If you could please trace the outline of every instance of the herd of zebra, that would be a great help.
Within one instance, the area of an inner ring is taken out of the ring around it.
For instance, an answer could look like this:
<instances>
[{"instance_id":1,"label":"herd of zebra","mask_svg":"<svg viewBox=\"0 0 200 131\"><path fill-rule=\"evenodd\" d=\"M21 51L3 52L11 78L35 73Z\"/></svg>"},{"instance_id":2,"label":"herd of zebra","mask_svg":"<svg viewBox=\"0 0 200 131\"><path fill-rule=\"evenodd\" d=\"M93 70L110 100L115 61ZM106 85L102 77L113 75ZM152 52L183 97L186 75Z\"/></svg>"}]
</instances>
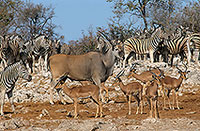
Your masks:
<instances>
[{"instance_id":1,"label":"herd of zebra","mask_svg":"<svg viewBox=\"0 0 200 131\"><path fill-rule=\"evenodd\" d=\"M39 69L39 71L47 71L47 60L50 55L59 53L61 47L60 42L59 40L52 40L48 39L45 35L39 35L35 37L35 38L25 42L24 41L19 35L8 35L6 36L0 36L0 58L1 66L3 69L8 65L15 63L17 61L22 60L28 65L26 65L31 71L29 72L35 73L36 71L35 67L36 63L36 61L38 61ZM43 68L44 66L44 70Z\"/></svg>"},{"instance_id":2,"label":"herd of zebra","mask_svg":"<svg viewBox=\"0 0 200 131\"><path fill-rule=\"evenodd\" d=\"M140 56L141 55L149 55L150 57L151 62L158 62L159 60L159 55L161 55L163 59L163 61L168 63L168 58L170 54L171 58L171 67L173 64L173 59L176 55L180 55L182 61L185 57L190 65L191 55L195 55L194 61L198 63L198 59L200 46L200 33L195 33L187 31L186 29L181 26L179 26L176 31L176 33L172 34L171 35L167 37L162 27L159 27L155 28L150 38L144 39L137 38L133 37L126 40L125 41L125 42L121 44L122 49L123 47L124 55L123 68L124 68L127 61L128 60L132 60L128 58L135 56L135 60L136 59L136 55ZM130 63L132 62L127 62Z\"/></svg>"}]
</instances>

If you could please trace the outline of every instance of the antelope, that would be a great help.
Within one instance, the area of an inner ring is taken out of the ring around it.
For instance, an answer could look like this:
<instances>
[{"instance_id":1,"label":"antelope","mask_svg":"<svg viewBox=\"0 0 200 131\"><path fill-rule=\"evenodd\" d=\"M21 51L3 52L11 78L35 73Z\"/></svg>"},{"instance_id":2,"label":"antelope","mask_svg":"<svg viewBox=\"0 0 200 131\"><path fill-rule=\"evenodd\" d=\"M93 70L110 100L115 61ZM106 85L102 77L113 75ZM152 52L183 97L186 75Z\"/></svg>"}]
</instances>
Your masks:
<instances>
[{"instance_id":1,"label":"antelope","mask_svg":"<svg viewBox=\"0 0 200 131\"><path fill-rule=\"evenodd\" d=\"M157 76L156 74L152 72L153 75L152 76L153 79L148 84L146 87L145 91L145 95L144 95L146 98L149 104L150 110L150 118L154 117L153 116L153 109L154 111L156 120L158 117L159 119L158 104L157 106L158 96L158 84L156 84L160 82L159 81L156 76Z\"/></svg>"},{"instance_id":2,"label":"antelope","mask_svg":"<svg viewBox=\"0 0 200 131\"><path fill-rule=\"evenodd\" d=\"M133 64L130 69L130 73L128 74L128 78L133 77L138 80L144 84L143 86L145 86L143 88L145 89L146 86L151 79L152 81L152 73L151 72L155 73L157 75L161 75L159 76L164 75L164 71L159 69L158 67L154 69L150 70L149 68L149 71L145 71L140 74L135 73L136 69L135 68L136 64Z\"/></svg>"},{"instance_id":3,"label":"antelope","mask_svg":"<svg viewBox=\"0 0 200 131\"><path fill-rule=\"evenodd\" d=\"M153 69L148 71L145 71L140 74L135 73L136 69L135 68L136 64L133 64L130 69L130 73L128 74L128 78L133 77L138 80L145 84L149 81L152 80L152 73L150 72L156 73L154 74L159 75L161 73L163 76L164 72L158 68Z\"/></svg>"},{"instance_id":4,"label":"antelope","mask_svg":"<svg viewBox=\"0 0 200 131\"><path fill-rule=\"evenodd\" d=\"M119 84L122 91L126 97L128 101L129 109L128 115L131 115L131 98L133 95L136 100L138 104L137 105L137 109L136 113L137 115L139 111L140 101L141 103L141 114L143 113L143 109L142 96L143 86L138 82L133 82L126 85L124 85L120 77L121 77L121 76L124 72L124 70L123 70L114 78L118 79ZM116 81L117 83L117 80Z\"/></svg>"},{"instance_id":5,"label":"antelope","mask_svg":"<svg viewBox=\"0 0 200 131\"><path fill-rule=\"evenodd\" d=\"M104 116L103 115L102 110L102 104L99 98L99 87L96 85L88 85L82 86L80 85L74 86L70 88L68 88L66 83L65 83L61 85L60 84L60 88L62 88L63 92L67 95L72 99L74 103L75 113L74 118L77 118L78 114L77 112L77 108L78 98L91 98L97 105L97 109L95 117L98 117L99 115L99 109L100 111L100 117Z\"/></svg>"},{"instance_id":6,"label":"antelope","mask_svg":"<svg viewBox=\"0 0 200 131\"><path fill-rule=\"evenodd\" d=\"M190 71L187 71L187 67L184 63L185 69L186 67L185 71L183 71L177 67L177 64L176 67L178 70L178 72L180 75L178 79L177 78L169 77L171 76L167 76L161 77L163 76L157 76L157 77L159 80L162 87L164 98L164 105L163 109L167 109L166 106L165 99L166 95L164 91L166 89L168 91L167 94L168 101L170 109L174 109L175 101L176 98L177 109L180 109L178 102L178 91L181 86L182 82L187 79L186 76L186 74ZM173 106L171 106L170 99L169 100L169 95L172 90L173 90Z\"/></svg>"},{"instance_id":7,"label":"antelope","mask_svg":"<svg viewBox=\"0 0 200 131\"><path fill-rule=\"evenodd\" d=\"M50 103L54 105L53 99L53 95L52 93L54 88L56 88L61 100L61 101L64 105L65 103L60 92L60 88L55 87L60 83L59 79L62 78L81 81L91 81L96 85L99 87L102 101L104 101L103 92L102 94L103 89L101 83L106 81L109 76L112 75L114 66L116 60L116 56L117 57L121 58L118 56L118 52L114 47L113 43L111 41L107 41L103 38L102 37L98 37L98 44L97 48L101 52L89 52L85 54L81 55L72 55L58 54L54 55L49 58L49 65L52 76L51 80L50 97Z\"/></svg>"}]
</instances>

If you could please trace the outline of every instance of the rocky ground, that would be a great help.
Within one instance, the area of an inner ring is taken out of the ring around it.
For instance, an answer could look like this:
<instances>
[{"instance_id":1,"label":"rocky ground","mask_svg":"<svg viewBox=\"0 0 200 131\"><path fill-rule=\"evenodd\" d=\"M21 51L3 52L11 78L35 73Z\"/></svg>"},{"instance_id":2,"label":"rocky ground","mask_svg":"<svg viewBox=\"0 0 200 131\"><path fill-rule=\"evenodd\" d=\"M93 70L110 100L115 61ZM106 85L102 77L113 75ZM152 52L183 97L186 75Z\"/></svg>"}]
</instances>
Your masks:
<instances>
[{"instance_id":1,"label":"rocky ground","mask_svg":"<svg viewBox=\"0 0 200 131\"><path fill-rule=\"evenodd\" d=\"M163 98L159 96L159 107L160 119L149 118L149 109L147 103L145 104L144 113L136 115L136 104L135 100L132 100L132 114L128 116L128 104L124 96L119 87L112 85L114 77L120 70L118 67L114 71L114 75L109 78L105 85L109 88L109 93L110 101L103 105L104 118L95 118L96 106L92 101L88 100L79 102L78 108L79 112L79 117L76 119L73 118L74 109L72 101L66 95L65 98L68 104L62 105L59 101L58 96L54 91L54 98L55 104L50 106L49 101L50 73L40 74L33 74L33 80L30 82L20 79L17 84L14 90L14 100L16 107L16 114L12 113L10 106L6 97L6 103L4 106L5 117L1 117L0 124L0 130L64 130L84 131L93 130L107 130L111 131L124 130L191 130L200 130L200 75L200 68L196 65L192 63L188 70L189 70L188 79L184 81L182 86L179 91L179 100L181 108L180 110L162 110ZM137 65L138 73L147 70L149 65L152 66L158 66L165 71L165 74L175 77L179 76L176 67L169 67L164 63L158 63L150 64L146 62L137 61L142 65ZM127 83L133 80L133 78L128 79L123 76L123 82ZM69 85L74 84L80 84L77 82L69 82ZM184 70L184 66L180 63L179 67Z\"/></svg>"}]
</instances>

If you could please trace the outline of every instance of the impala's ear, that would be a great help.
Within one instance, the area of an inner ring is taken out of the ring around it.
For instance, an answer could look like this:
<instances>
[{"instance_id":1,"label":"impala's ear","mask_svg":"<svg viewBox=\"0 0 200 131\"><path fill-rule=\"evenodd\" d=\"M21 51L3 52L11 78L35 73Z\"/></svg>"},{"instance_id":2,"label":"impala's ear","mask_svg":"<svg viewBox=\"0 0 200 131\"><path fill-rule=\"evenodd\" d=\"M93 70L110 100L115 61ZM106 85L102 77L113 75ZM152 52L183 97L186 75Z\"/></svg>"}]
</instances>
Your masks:
<instances>
[{"instance_id":1,"label":"impala's ear","mask_svg":"<svg viewBox=\"0 0 200 131\"><path fill-rule=\"evenodd\" d=\"M185 72L187 73L191 72L189 71Z\"/></svg>"},{"instance_id":2,"label":"impala's ear","mask_svg":"<svg viewBox=\"0 0 200 131\"><path fill-rule=\"evenodd\" d=\"M152 78L156 79L155 75L152 75Z\"/></svg>"}]
</instances>

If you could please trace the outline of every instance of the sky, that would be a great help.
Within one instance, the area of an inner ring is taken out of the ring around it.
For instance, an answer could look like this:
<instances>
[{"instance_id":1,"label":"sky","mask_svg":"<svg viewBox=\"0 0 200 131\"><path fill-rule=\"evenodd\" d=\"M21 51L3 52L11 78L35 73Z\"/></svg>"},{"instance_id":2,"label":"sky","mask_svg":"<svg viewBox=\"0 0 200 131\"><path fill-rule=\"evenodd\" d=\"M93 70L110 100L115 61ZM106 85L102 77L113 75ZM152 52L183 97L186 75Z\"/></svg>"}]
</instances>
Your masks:
<instances>
[{"instance_id":1,"label":"sky","mask_svg":"<svg viewBox=\"0 0 200 131\"><path fill-rule=\"evenodd\" d=\"M54 9L55 13L55 17L53 19L53 23L56 25L61 27L62 28L58 28L54 31L57 33L61 36L62 35L64 35L65 39L64 40L66 43L71 40L77 40L82 37L82 32L87 33L89 28L91 27L96 30L96 27L107 27L109 20L113 15L112 11L111 4L106 2L106 0L30 0L30 2L37 4L41 3L46 6L50 6L51 5Z\"/></svg>"}]
</instances>

